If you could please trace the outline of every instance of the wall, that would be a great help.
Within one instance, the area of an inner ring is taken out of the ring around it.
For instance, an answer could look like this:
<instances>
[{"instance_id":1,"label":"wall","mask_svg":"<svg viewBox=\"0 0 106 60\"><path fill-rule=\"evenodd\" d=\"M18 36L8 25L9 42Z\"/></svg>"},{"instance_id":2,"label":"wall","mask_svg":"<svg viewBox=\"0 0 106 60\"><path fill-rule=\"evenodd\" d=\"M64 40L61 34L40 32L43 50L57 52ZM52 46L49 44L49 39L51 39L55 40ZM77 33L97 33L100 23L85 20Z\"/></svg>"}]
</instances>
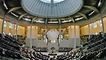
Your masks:
<instances>
[{"instance_id":1,"label":"wall","mask_svg":"<svg viewBox=\"0 0 106 60\"><path fill-rule=\"evenodd\" d=\"M1 32L2 28L1 30L2 26L2 19L0 17L0 34Z\"/></svg>"},{"instance_id":2,"label":"wall","mask_svg":"<svg viewBox=\"0 0 106 60\"><path fill-rule=\"evenodd\" d=\"M18 30L17 35L19 35L26 36L25 31L25 27L19 26L18 25Z\"/></svg>"},{"instance_id":3,"label":"wall","mask_svg":"<svg viewBox=\"0 0 106 60\"><path fill-rule=\"evenodd\" d=\"M88 25L84 26L80 28L81 30L80 29L80 33L81 37L83 35L88 35Z\"/></svg>"},{"instance_id":4,"label":"wall","mask_svg":"<svg viewBox=\"0 0 106 60\"><path fill-rule=\"evenodd\" d=\"M13 23L12 22L13 26L12 24L13 28L9 28L10 24L10 22L6 21L6 26L4 28L4 32L7 34L12 33L12 35L15 35L16 33L15 24ZM19 26L18 27L17 35L20 35L25 36L25 27ZM2 26L2 21L4 20L0 19L0 32L1 34Z\"/></svg>"},{"instance_id":5,"label":"wall","mask_svg":"<svg viewBox=\"0 0 106 60\"><path fill-rule=\"evenodd\" d=\"M98 33L102 31L102 26L99 24L101 23L99 19L98 21L96 21L97 26L98 27L94 28L94 22L92 23L91 24L90 34L93 34ZM86 35L88 35L88 25L84 25L86 26L81 26L80 28L81 34L80 32L81 36ZM104 30L106 34L106 17L104 17L103 20L104 26Z\"/></svg>"},{"instance_id":6,"label":"wall","mask_svg":"<svg viewBox=\"0 0 106 60\"><path fill-rule=\"evenodd\" d=\"M7 34L12 33L13 36L15 33L14 26L13 24L13 28L9 28L10 22L6 22L6 27L4 27L4 32Z\"/></svg>"},{"instance_id":7,"label":"wall","mask_svg":"<svg viewBox=\"0 0 106 60\"><path fill-rule=\"evenodd\" d=\"M104 19L103 17L104 26L104 30L106 34L106 17Z\"/></svg>"}]
</instances>

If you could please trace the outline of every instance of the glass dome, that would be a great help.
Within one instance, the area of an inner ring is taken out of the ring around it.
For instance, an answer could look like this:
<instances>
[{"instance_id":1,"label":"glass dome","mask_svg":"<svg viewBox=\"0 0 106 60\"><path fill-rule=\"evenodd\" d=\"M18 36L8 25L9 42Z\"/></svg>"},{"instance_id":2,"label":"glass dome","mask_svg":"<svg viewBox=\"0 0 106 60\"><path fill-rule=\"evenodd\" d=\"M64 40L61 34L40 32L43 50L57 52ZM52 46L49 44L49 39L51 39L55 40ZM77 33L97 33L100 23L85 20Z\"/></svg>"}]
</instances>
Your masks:
<instances>
[{"instance_id":1,"label":"glass dome","mask_svg":"<svg viewBox=\"0 0 106 60\"><path fill-rule=\"evenodd\" d=\"M23 9L28 13L32 15L44 18L59 18L68 16L72 15L76 13L82 8L83 4L83 0L21 0L21 4Z\"/></svg>"},{"instance_id":2,"label":"glass dome","mask_svg":"<svg viewBox=\"0 0 106 60\"><path fill-rule=\"evenodd\" d=\"M39 0L45 3L59 3L65 0Z\"/></svg>"}]
</instances>

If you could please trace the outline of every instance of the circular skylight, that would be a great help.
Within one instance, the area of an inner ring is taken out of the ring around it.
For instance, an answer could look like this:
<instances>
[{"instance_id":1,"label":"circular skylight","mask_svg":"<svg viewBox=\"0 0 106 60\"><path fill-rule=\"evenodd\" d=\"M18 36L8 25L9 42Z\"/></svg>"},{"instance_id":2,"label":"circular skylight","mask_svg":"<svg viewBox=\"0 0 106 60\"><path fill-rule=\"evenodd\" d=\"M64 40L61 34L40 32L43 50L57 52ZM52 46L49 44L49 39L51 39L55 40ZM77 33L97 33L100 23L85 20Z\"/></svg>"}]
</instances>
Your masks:
<instances>
[{"instance_id":1,"label":"circular skylight","mask_svg":"<svg viewBox=\"0 0 106 60\"><path fill-rule=\"evenodd\" d=\"M39 0L45 3L59 3L65 0Z\"/></svg>"},{"instance_id":2,"label":"circular skylight","mask_svg":"<svg viewBox=\"0 0 106 60\"><path fill-rule=\"evenodd\" d=\"M28 13L32 15L44 18L59 18L68 16L72 15L76 13L82 8L83 4L83 0L21 0L21 4L23 9ZM54 3L59 3L57 4L52 4ZM46 2L44 3L43 3L41 2ZM47 4L44 4L46 3L47 3ZM49 5L48 3L50 3Z\"/></svg>"}]
</instances>

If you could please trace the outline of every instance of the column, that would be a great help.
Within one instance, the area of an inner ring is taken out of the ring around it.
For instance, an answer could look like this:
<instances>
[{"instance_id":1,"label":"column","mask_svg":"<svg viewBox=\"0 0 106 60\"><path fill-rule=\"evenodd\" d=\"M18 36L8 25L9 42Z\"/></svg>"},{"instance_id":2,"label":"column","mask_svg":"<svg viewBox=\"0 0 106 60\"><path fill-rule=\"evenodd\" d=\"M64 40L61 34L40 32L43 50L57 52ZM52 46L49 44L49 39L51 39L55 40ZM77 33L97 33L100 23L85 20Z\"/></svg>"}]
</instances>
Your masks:
<instances>
[{"instance_id":1,"label":"column","mask_svg":"<svg viewBox=\"0 0 106 60\"><path fill-rule=\"evenodd\" d=\"M47 20L49 19L46 19L45 22L45 34L46 36L47 28Z\"/></svg>"},{"instance_id":2,"label":"column","mask_svg":"<svg viewBox=\"0 0 106 60\"><path fill-rule=\"evenodd\" d=\"M100 12L100 19L102 23L102 28L103 36L104 38L104 32L105 34L104 29L104 25L102 15Z\"/></svg>"},{"instance_id":3,"label":"column","mask_svg":"<svg viewBox=\"0 0 106 60\"><path fill-rule=\"evenodd\" d=\"M69 29L69 37L70 43L70 47L76 48L76 46L80 46L80 30L79 26L77 26L73 25L75 26L70 26Z\"/></svg>"},{"instance_id":4,"label":"column","mask_svg":"<svg viewBox=\"0 0 106 60\"><path fill-rule=\"evenodd\" d=\"M90 24L88 24L88 28L89 40L90 38Z\"/></svg>"},{"instance_id":5,"label":"column","mask_svg":"<svg viewBox=\"0 0 106 60\"><path fill-rule=\"evenodd\" d=\"M16 39L17 41L17 37L18 27L17 22L16 24Z\"/></svg>"},{"instance_id":6,"label":"column","mask_svg":"<svg viewBox=\"0 0 106 60\"><path fill-rule=\"evenodd\" d=\"M59 26L59 37L58 44L58 48L60 46L61 36L61 23Z\"/></svg>"},{"instance_id":7,"label":"column","mask_svg":"<svg viewBox=\"0 0 106 60\"><path fill-rule=\"evenodd\" d=\"M59 37L58 44L58 48L60 46L60 42L62 38L61 37L61 20L59 18Z\"/></svg>"},{"instance_id":8,"label":"column","mask_svg":"<svg viewBox=\"0 0 106 60\"><path fill-rule=\"evenodd\" d=\"M44 30L45 28L44 34L44 38L42 39L44 39L47 44L48 42L46 35L46 31L47 33L46 29L47 31L46 24L45 22L45 26Z\"/></svg>"},{"instance_id":9,"label":"column","mask_svg":"<svg viewBox=\"0 0 106 60\"><path fill-rule=\"evenodd\" d=\"M47 30L46 32L47 28L46 23L45 26L45 36L46 34Z\"/></svg>"},{"instance_id":10,"label":"column","mask_svg":"<svg viewBox=\"0 0 106 60\"><path fill-rule=\"evenodd\" d=\"M36 28L37 30L36 26L32 26L32 39L35 40L36 40L37 37L36 33L37 34ZM30 39L30 34L31 26L28 26L27 29L27 38Z\"/></svg>"},{"instance_id":11,"label":"column","mask_svg":"<svg viewBox=\"0 0 106 60\"><path fill-rule=\"evenodd\" d=\"M74 48L76 48L76 26L74 24Z\"/></svg>"},{"instance_id":12,"label":"column","mask_svg":"<svg viewBox=\"0 0 106 60\"><path fill-rule=\"evenodd\" d=\"M35 26L35 31L36 35L35 36L37 41L38 39L38 28L39 27ZM34 30L33 28L32 31Z\"/></svg>"},{"instance_id":13,"label":"column","mask_svg":"<svg viewBox=\"0 0 106 60\"><path fill-rule=\"evenodd\" d=\"M37 34L38 35L38 27L30 25L30 26L27 26L27 37L25 41L27 46L30 46L32 44L32 46L38 46L36 45L35 40L38 40ZM37 29L37 30L36 30ZM32 42L31 41L32 41ZM31 43L30 43L31 42Z\"/></svg>"},{"instance_id":14,"label":"column","mask_svg":"<svg viewBox=\"0 0 106 60\"><path fill-rule=\"evenodd\" d=\"M32 48L32 23L30 26L30 48Z\"/></svg>"},{"instance_id":15,"label":"column","mask_svg":"<svg viewBox=\"0 0 106 60\"><path fill-rule=\"evenodd\" d=\"M44 35L45 33L44 38L45 41L47 46L48 46L48 40L46 36L48 35L46 35L47 31L47 20L49 19L46 19L45 22L45 30Z\"/></svg>"},{"instance_id":16,"label":"column","mask_svg":"<svg viewBox=\"0 0 106 60\"><path fill-rule=\"evenodd\" d=\"M4 29L4 27L5 15L4 15L2 24L2 28L1 33L2 33L2 37L4 37L3 33Z\"/></svg>"},{"instance_id":17,"label":"column","mask_svg":"<svg viewBox=\"0 0 106 60\"><path fill-rule=\"evenodd\" d=\"M74 29L76 29L76 38L80 38L80 30L79 26L75 26L77 28L74 28L74 26L71 26L69 28L69 33L68 31L69 35L69 40L70 40L74 39L75 33L74 34Z\"/></svg>"}]
</instances>

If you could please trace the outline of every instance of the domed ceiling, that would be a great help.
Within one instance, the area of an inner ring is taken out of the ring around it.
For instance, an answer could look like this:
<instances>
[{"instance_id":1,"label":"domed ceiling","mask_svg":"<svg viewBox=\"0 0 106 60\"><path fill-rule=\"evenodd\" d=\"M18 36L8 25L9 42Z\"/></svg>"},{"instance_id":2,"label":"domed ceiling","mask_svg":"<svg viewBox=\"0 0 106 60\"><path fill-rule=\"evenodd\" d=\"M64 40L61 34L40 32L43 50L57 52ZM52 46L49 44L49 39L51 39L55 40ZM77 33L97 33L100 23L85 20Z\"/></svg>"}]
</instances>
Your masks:
<instances>
[{"instance_id":1,"label":"domed ceiling","mask_svg":"<svg viewBox=\"0 0 106 60\"><path fill-rule=\"evenodd\" d=\"M41 17L46 18L59 18L64 17L75 14L77 12L80 10L83 4L83 1L81 0L57 0L59 1L55 0L46 0L48 1L44 0L22 0L21 3L23 9L30 14L32 14L32 15Z\"/></svg>"},{"instance_id":2,"label":"domed ceiling","mask_svg":"<svg viewBox=\"0 0 106 60\"><path fill-rule=\"evenodd\" d=\"M105 2L106 2L106 0L0 0L0 8L2 11L3 12L7 15L10 15L8 16L13 17L20 21L26 21L30 23L37 24L61 24L72 23L76 23L78 22L87 20L99 14L101 14L99 13L103 10Z\"/></svg>"}]
</instances>

